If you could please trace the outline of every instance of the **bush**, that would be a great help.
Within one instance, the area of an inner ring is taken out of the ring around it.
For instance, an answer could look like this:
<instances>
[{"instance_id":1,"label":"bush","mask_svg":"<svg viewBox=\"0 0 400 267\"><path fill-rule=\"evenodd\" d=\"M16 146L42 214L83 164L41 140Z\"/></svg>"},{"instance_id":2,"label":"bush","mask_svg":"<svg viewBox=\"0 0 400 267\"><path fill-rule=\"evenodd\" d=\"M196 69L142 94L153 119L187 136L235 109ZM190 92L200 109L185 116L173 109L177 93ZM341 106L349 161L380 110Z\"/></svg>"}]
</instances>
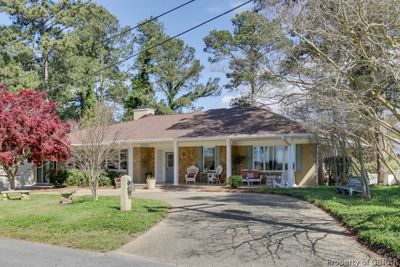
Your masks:
<instances>
[{"instance_id":1,"label":"bush","mask_svg":"<svg viewBox=\"0 0 400 267\"><path fill-rule=\"evenodd\" d=\"M49 179L50 183L54 184L57 187L59 187L63 185L65 181L68 177L68 173L66 169L59 169L55 170L51 169L47 171L47 176Z\"/></svg>"},{"instance_id":2,"label":"bush","mask_svg":"<svg viewBox=\"0 0 400 267\"><path fill-rule=\"evenodd\" d=\"M104 171L100 177L99 180L99 186L115 186L115 178L120 176L120 174L114 171Z\"/></svg>"},{"instance_id":3,"label":"bush","mask_svg":"<svg viewBox=\"0 0 400 267\"><path fill-rule=\"evenodd\" d=\"M65 170L67 174L66 175L67 177L64 182L64 185L71 186L88 186L89 184L89 182L82 171L78 169L68 169L66 170Z\"/></svg>"},{"instance_id":4,"label":"bush","mask_svg":"<svg viewBox=\"0 0 400 267\"><path fill-rule=\"evenodd\" d=\"M64 171L63 169L62 180L64 185L69 186L88 186L89 182L82 171L78 169L65 169ZM115 178L119 176L119 173L112 171L104 171L100 176L98 182L99 186L110 186L115 185Z\"/></svg>"},{"instance_id":5,"label":"bush","mask_svg":"<svg viewBox=\"0 0 400 267\"><path fill-rule=\"evenodd\" d=\"M242 185L242 177L238 175L234 175L236 176L230 176L228 179L227 184L231 186L233 188L237 188L237 187Z\"/></svg>"},{"instance_id":6,"label":"bush","mask_svg":"<svg viewBox=\"0 0 400 267\"><path fill-rule=\"evenodd\" d=\"M332 157L324 158L323 162L325 169L326 169L329 181L329 185L334 185L339 182L339 183L343 183L347 178L350 174L350 172L351 162L349 158L344 156L336 156Z\"/></svg>"},{"instance_id":7,"label":"bush","mask_svg":"<svg viewBox=\"0 0 400 267\"><path fill-rule=\"evenodd\" d=\"M111 186L113 183L111 179L105 174L107 173L101 173L103 174L99 177L98 181L98 185L101 186Z\"/></svg>"}]
</instances>

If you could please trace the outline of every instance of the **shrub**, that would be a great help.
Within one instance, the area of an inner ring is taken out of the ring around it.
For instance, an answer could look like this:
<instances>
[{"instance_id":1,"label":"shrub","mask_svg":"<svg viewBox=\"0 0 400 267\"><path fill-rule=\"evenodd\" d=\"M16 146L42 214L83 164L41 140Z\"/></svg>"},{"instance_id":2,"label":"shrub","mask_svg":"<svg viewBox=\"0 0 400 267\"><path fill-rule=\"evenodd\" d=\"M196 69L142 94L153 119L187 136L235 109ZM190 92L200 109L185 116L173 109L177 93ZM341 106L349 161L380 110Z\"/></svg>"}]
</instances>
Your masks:
<instances>
[{"instance_id":1,"label":"shrub","mask_svg":"<svg viewBox=\"0 0 400 267\"><path fill-rule=\"evenodd\" d=\"M113 182L112 181L110 178L110 177L107 176L105 172L99 177L98 181L98 185L101 186L111 186Z\"/></svg>"},{"instance_id":2,"label":"shrub","mask_svg":"<svg viewBox=\"0 0 400 267\"><path fill-rule=\"evenodd\" d=\"M237 188L237 187L242 185L242 177L238 175L233 175L235 176L230 176L228 179L227 184L231 186L233 188Z\"/></svg>"},{"instance_id":3,"label":"shrub","mask_svg":"<svg viewBox=\"0 0 400 267\"><path fill-rule=\"evenodd\" d=\"M324 163L325 170L326 169L329 181L329 185L333 185L337 183L338 182L344 182L350 174L350 172L351 162L349 158L344 156L335 156L333 157L329 157L324 159L323 163Z\"/></svg>"},{"instance_id":4,"label":"shrub","mask_svg":"<svg viewBox=\"0 0 400 267\"><path fill-rule=\"evenodd\" d=\"M115 186L115 178L119 177L120 175L120 173L113 171L104 171L103 175L101 176L108 177L106 178L110 181L109 182L105 182L103 185L109 186L111 185ZM99 180L99 184L100 186L100 182Z\"/></svg>"},{"instance_id":5,"label":"shrub","mask_svg":"<svg viewBox=\"0 0 400 267\"><path fill-rule=\"evenodd\" d=\"M68 177L68 173L66 169L61 169L53 170L55 169L51 169L47 171L47 175L49 179L50 183L54 184L57 187L59 187L63 185L65 181Z\"/></svg>"},{"instance_id":6,"label":"shrub","mask_svg":"<svg viewBox=\"0 0 400 267\"><path fill-rule=\"evenodd\" d=\"M78 169L69 169L65 170L67 173L67 177L64 182L65 185L70 186L88 186L89 184L89 182L82 171Z\"/></svg>"}]
</instances>

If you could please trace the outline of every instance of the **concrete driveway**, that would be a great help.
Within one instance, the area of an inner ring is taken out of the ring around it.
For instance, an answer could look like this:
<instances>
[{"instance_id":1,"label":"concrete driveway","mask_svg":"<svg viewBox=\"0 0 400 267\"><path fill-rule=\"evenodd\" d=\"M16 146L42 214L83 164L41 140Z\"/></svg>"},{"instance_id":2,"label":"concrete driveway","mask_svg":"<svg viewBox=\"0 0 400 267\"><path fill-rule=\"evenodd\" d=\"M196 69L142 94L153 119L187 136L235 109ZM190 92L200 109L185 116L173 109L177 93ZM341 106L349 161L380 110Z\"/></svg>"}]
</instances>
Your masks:
<instances>
[{"instance_id":1,"label":"concrete driveway","mask_svg":"<svg viewBox=\"0 0 400 267\"><path fill-rule=\"evenodd\" d=\"M168 218L130 243L117 251L134 255L161 263L182 266L361 266L375 266L374 261L383 259L359 244L337 221L321 210L306 202L283 196L264 194L224 193L195 192L179 191L154 192L143 190L135 193L137 198L154 198L169 202L173 207Z\"/></svg>"},{"instance_id":2,"label":"concrete driveway","mask_svg":"<svg viewBox=\"0 0 400 267\"><path fill-rule=\"evenodd\" d=\"M0 239L0 266L9 267L69 267L73 266L92 267L104 266L111 267L139 266L148 267L161 267L166 265L146 260L139 257L116 252L104 253L99 253L79 250L31 242L5 239Z\"/></svg>"}]
</instances>

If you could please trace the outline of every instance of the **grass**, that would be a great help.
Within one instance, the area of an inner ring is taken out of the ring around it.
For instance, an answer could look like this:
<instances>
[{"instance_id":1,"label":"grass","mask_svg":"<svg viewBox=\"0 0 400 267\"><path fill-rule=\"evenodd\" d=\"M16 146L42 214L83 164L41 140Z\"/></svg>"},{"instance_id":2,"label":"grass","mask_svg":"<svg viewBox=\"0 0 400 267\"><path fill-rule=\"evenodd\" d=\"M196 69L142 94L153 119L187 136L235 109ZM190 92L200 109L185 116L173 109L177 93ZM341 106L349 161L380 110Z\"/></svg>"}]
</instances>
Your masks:
<instances>
[{"instance_id":1,"label":"grass","mask_svg":"<svg viewBox=\"0 0 400 267\"><path fill-rule=\"evenodd\" d=\"M336 194L334 187L318 187L304 188L282 189L263 189L263 192L285 194L309 201L327 211L340 220L354 231L356 235L366 242L373 248L378 249L382 249L394 256L400 258L400 186L394 186L390 187L376 186L372 188L372 198L368 200L364 200L358 195L349 197Z\"/></svg>"},{"instance_id":2,"label":"grass","mask_svg":"<svg viewBox=\"0 0 400 267\"><path fill-rule=\"evenodd\" d=\"M153 200L134 199L132 203L132 211L124 212L119 211L119 197L100 197L98 201L94 201L88 196L74 198L74 203L70 205L62 205L58 203L60 196L56 195L32 195L30 200L20 200L0 201L0 236L10 238L50 243L68 247L101 251L110 251L118 248L134 238L139 233L145 231L166 216L168 205L164 202Z\"/></svg>"}]
</instances>

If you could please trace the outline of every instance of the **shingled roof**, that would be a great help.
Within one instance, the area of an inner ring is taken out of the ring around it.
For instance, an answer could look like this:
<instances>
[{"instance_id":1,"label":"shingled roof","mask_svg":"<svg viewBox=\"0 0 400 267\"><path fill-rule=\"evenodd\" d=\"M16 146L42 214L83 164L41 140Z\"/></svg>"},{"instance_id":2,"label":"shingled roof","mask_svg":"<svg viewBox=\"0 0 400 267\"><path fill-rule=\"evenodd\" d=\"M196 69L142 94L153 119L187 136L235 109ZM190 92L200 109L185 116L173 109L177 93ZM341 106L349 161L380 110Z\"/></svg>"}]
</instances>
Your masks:
<instances>
[{"instance_id":1,"label":"shingled roof","mask_svg":"<svg viewBox=\"0 0 400 267\"><path fill-rule=\"evenodd\" d=\"M132 141L159 140L163 139L168 140L176 138L191 138L214 137L239 136L252 136L256 135L261 136L274 134L307 133L305 129L296 122L263 108L227 108L223 109L215 109L202 112L188 113L169 115L148 115L137 120L122 123L111 126L109 132L109 140L114 140L117 131L119 141ZM80 144L72 133L70 137L72 144Z\"/></svg>"}]
</instances>

